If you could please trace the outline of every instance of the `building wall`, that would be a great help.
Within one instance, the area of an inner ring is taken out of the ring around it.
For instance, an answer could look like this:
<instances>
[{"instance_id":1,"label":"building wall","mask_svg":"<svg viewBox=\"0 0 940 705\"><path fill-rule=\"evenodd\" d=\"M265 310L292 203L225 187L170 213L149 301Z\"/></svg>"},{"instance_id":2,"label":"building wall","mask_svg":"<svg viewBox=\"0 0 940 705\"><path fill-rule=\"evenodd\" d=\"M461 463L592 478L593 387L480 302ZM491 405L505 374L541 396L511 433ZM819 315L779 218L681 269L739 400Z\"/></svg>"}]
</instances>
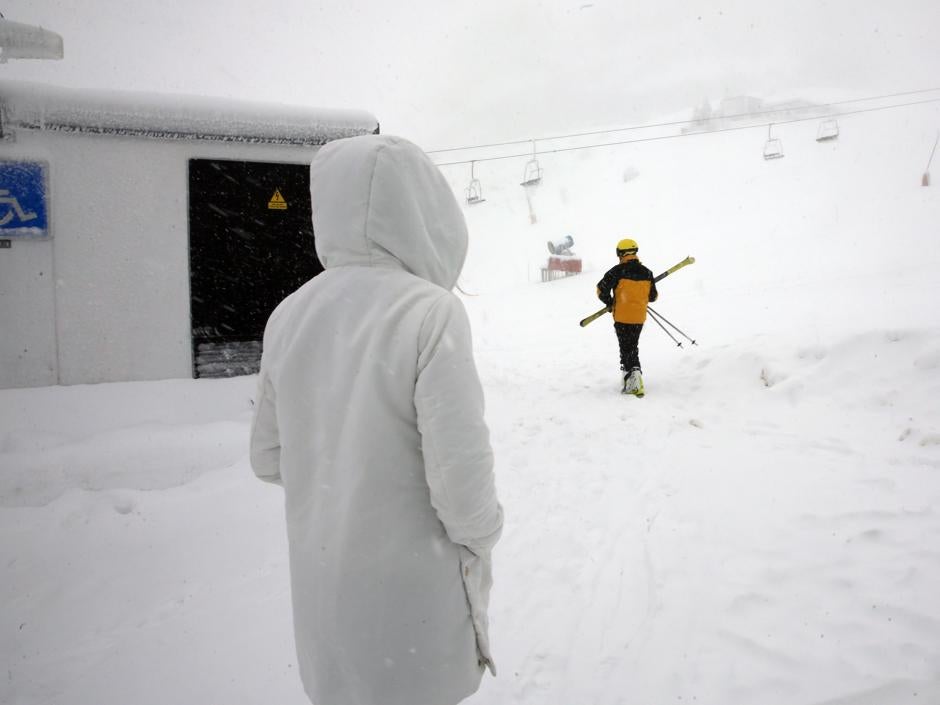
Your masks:
<instances>
[{"instance_id":1,"label":"building wall","mask_svg":"<svg viewBox=\"0 0 940 705\"><path fill-rule=\"evenodd\" d=\"M0 159L45 160L49 165L48 201L51 239L36 241L14 240L10 249L0 250L0 388L191 377L188 235L188 159L193 158L309 163L317 148L216 142L178 141L17 130L13 141L0 142Z\"/></svg>"}]
</instances>

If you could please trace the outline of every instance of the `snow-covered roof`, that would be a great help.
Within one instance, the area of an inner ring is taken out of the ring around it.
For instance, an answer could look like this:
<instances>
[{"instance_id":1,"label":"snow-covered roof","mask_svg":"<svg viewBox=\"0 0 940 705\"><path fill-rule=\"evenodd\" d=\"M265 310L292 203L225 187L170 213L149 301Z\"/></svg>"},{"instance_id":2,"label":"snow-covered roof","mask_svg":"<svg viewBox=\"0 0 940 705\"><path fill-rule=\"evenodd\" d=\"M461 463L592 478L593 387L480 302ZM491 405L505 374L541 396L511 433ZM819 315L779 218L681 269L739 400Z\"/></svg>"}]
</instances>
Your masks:
<instances>
[{"instance_id":1,"label":"snow-covered roof","mask_svg":"<svg viewBox=\"0 0 940 705\"><path fill-rule=\"evenodd\" d=\"M74 89L28 82L0 81L0 106L3 131L14 128L146 137L164 139L184 139L306 145L319 145L335 139L378 132L378 120L368 112L356 110L322 109L200 96Z\"/></svg>"}]
</instances>

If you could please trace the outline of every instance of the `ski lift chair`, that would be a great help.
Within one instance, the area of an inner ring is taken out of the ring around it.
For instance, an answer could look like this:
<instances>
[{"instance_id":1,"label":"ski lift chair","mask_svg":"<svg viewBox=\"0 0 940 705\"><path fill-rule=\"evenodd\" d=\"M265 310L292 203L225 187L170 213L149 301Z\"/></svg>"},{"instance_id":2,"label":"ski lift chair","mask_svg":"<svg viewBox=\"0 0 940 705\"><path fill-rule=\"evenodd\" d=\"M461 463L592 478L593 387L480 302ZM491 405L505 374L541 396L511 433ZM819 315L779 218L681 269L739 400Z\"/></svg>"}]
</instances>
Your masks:
<instances>
[{"instance_id":1,"label":"ski lift chair","mask_svg":"<svg viewBox=\"0 0 940 705\"><path fill-rule=\"evenodd\" d=\"M486 200L483 196L483 187L480 183L480 180L473 175L473 168L476 162L470 162L470 182L466 189L467 197L467 205L471 206L475 203L482 203Z\"/></svg>"},{"instance_id":2,"label":"ski lift chair","mask_svg":"<svg viewBox=\"0 0 940 705\"><path fill-rule=\"evenodd\" d=\"M537 185L541 180L543 170L539 165L537 159L531 159L526 165L523 178L521 185L526 187Z\"/></svg>"},{"instance_id":3,"label":"ski lift chair","mask_svg":"<svg viewBox=\"0 0 940 705\"><path fill-rule=\"evenodd\" d=\"M839 135L839 128L836 120L825 120L820 125L817 134L816 141L821 142L833 140L837 139Z\"/></svg>"},{"instance_id":4,"label":"ski lift chair","mask_svg":"<svg viewBox=\"0 0 940 705\"><path fill-rule=\"evenodd\" d=\"M474 175L474 162L471 162L471 179L466 190L466 201L468 205L477 204L486 201L482 194L482 187L480 181Z\"/></svg>"},{"instance_id":5,"label":"ski lift chair","mask_svg":"<svg viewBox=\"0 0 940 705\"><path fill-rule=\"evenodd\" d=\"M523 178L521 185L525 187L537 185L541 180L543 171L538 162L536 155L536 148L535 141L533 141L533 157L525 166Z\"/></svg>"},{"instance_id":6,"label":"ski lift chair","mask_svg":"<svg viewBox=\"0 0 940 705\"><path fill-rule=\"evenodd\" d=\"M478 204L484 202L486 199L482 197L482 190L481 185L478 179L472 179L469 184L466 190L466 201L468 205Z\"/></svg>"},{"instance_id":7,"label":"ski lift chair","mask_svg":"<svg viewBox=\"0 0 940 705\"><path fill-rule=\"evenodd\" d=\"M781 158L784 156L781 139L773 138L771 132L772 125L768 125L768 139L763 150L763 156L765 160Z\"/></svg>"}]
</instances>

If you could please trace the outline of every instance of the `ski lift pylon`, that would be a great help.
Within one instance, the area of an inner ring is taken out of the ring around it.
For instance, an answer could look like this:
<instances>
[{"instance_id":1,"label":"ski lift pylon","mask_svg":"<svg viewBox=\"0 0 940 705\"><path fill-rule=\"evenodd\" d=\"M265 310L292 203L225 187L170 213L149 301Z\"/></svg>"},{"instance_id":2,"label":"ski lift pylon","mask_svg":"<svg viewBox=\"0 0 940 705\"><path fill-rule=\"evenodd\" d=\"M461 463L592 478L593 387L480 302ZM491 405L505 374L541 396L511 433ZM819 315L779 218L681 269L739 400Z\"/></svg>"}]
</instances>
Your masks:
<instances>
[{"instance_id":1,"label":"ski lift pylon","mask_svg":"<svg viewBox=\"0 0 940 705\"><path fill-rule=\"evenodd\" d=\"M825 120L819 126L816 139L817 142L823 142L837 139L839 135L839 129L837 121L833 119Z\"/></svg>"},{"instance_id":2,"label":"ski lift pylon","mask_svg":"<svg viewBox=\"0 0 940 705\"><path fill-rule=\"evenodd\" d=\"M474 168L475 162L471 161L471 179L466 190L466 201L468 205L477 204L486 201L482 194L482 187L480 181L474 175Z\"/></svg>"},{"instance_id":3,"label":"ski lift pylon","mask_svg":"<svg viewBox=\"0 0 940 705\"><path fill-rule=\"evenodd\" d=\"M940 132L939 130L924 172L922 176L922 180L921 185L927 188L930 184L930 176L929 171L932 160L937 149L938 143L940 143Z\"/></svg>"},{"instance_id":4,"label":"ski lift pylon","mask_svg":"<svg viewBox=\"0 0 940 705\"><path fill-rule=\"evenodd\" d=\"M930 150L930 159L927 160L927 167L924 171L924 175L920 178L920 186L930 186L930 165L933 160L933 155L937 153L937 144L940 144L940 130L937 130L937 138L933 142L933 149Z\"/></svg>"},{"instance_id":5,"label":"ski lift pylon","mask_svg":"<svg viewBox=\"0 0 940 705\"><path fill-rule=\"evenodd\" d=\"M527 162L524 171L523 179L521 185L525 187L537 185L541 180L543 171L538 162L536 155L536 143L534 139L532 143L533 149L533 156L531 160Z\"/></svg>"},{"instance_id":6,"label":"ski lift pylon","mask_svg":"<svg viewBox=\"0 0 940 705\"><path fill-rule=\"evenodd\" d=\"M784 156L781 139L772 138L772 124L768 124L768 139L764 146L763 155L765 160L780 158Z\"/></svg>"}]
</instances>

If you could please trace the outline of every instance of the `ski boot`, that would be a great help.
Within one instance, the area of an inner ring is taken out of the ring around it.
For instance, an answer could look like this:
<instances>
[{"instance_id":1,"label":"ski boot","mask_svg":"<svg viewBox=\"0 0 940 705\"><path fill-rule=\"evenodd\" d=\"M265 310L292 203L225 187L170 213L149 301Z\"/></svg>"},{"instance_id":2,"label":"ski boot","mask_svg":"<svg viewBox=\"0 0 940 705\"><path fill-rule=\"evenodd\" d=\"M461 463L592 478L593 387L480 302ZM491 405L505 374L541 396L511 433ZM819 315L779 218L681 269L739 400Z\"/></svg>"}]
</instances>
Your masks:
<instances>
[{"instance_id":1,"label":"ski boot","mask_svg":"<svg viewBox=\"0 0 940 705\"><path fill-rule=\"evenodd\" d=\"M643 382L640 368L634 366L628 373L624 372L624 380L622 393L627 394L631 394L641 399L645 394Z\"/></svg>"}]
</instances>

